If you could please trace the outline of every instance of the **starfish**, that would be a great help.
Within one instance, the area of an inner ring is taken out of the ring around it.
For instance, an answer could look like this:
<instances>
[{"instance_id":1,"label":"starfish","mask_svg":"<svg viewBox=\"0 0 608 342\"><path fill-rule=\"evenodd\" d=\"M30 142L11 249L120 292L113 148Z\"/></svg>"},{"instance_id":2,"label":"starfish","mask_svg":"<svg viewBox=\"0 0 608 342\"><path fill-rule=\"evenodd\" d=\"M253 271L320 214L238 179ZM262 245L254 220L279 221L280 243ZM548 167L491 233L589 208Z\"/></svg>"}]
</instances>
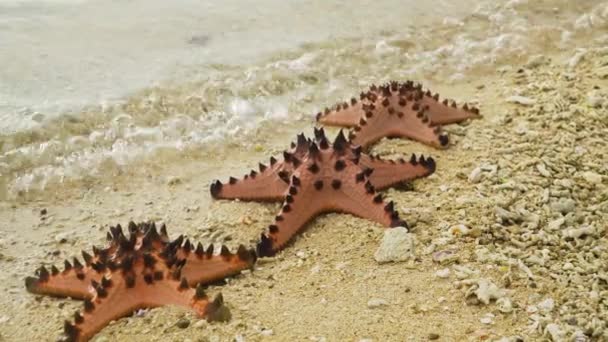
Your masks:
<instances>
[{"instance_id":1,"label":"starfish","mask_svg":"<svg viewBox=\"0 0 608 342\"><path fill-rule=\"evenodd\" d=\"M64 331L68 341L87 341L106 326L111 321L126 316L139 309L156 307L166 305L176 305L192 308L199 317L205 317L210 321L223 319L226 313L221 292L212 300L204 293L203 285L238 273L244 269L251 268L256 260L255 252L241 245L234 255L223 245L219 255L215 255L213 245L206 249L199 243L195 245L181 235L173 241L169 240L165 225L161 226L159 234L154 223L145 223L137 224L130 222L128 228L130 233L127 239L120 225L110 228L107 238L109 245L104 249L93 247L93 255L82 250L84 264L75 257L72 263L66 260L62 271L52 265L49 270L43 266L38 269L36 277L25 278L26 289L32 293L62 297L70 297L84 300L84 311L77 311L74 316L74 323L66 321L64 325Z\"/></svg>"},{"instance_id":2,"label":"starfish","mask_svg":"<svg viewBox=\"0 0 608 342\"><path fill-rule=\"evenodd\" d=\"M330 144L322 129L315 129L315 140L309 140L302 134L298 135L297 143L292 143L292 149L283 153L284 160L280 162L274 158L270 158L270 166L260 164L259 173L253 170L241 180L231 177L225 185L217 179L210 187L212 197L219 199L237 199L267 201L283 200L283 205L273 224L268 227L268 231L262 234L257 246L258 256L272 256L280 250L314 217L325 212L342 212L375 221L387 227L407 226L406 221L400 220L392 202L386 203L376 189L385 189L391 186L431 174L435 169L435 161L431 158L417 157L413 154L410 160L387 161L362 153L362 148L347 141L341 129L334 142Z\"/></svg>"},{"instance_id":3,"label":"starfish","mask_svg":"<svg viewBox=\"0 0 608 342\"><path fill-rule=\"evenodd\" d=\"M327 107L323 113L319 112L316 116L316 120L322 124L349 127L354 127L349 136L352 142L366 148L384 137L403 137L418 141L437 148L446 148L449 143L449 138L442 130L440 125L456 123L472 118L480 118L479 109L465 104L459 109L456 102L445 99L441 102L437 93L433 95L429 90L424 91L421 84L415 84L411 81L400 83L394 81L379 87L372 85L368 91L360 93L360 102L353 98L348 102L340 103L332 111Z\"/></svg>"}]
</instances>

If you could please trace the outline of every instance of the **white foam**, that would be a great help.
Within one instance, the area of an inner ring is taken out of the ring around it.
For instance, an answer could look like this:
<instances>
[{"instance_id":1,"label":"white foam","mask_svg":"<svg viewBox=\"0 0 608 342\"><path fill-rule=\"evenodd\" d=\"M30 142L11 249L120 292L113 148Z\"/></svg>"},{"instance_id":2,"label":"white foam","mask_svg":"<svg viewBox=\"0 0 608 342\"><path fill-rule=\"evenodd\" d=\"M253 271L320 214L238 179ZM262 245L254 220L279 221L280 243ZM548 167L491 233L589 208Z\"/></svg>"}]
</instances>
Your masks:
<instances>
[{"instance_id":1,"label":"white foam","mask_svg":"<svg viewBox=\"0 0 608 342\"><path fill-rule=\"evenodd\" d=\"M278 123L305 117L338 100L350 97L368 84L395 77L459 82L475 76L475 72L491 72L499 65L551 48L569 48L581 43L574 34L582 32L596 39L586 39L585 43L600 44L608 19L608 2L594 3L581 12L566 12L565 0L556 2L556 7L563 7L560 18L549 12L544 16L530 16L540 10L534 1L483 1L471 11L464 0L453 6L466 8L469 14L442 16L435 26L405 27L402 21L381 20L375 33L350 21L339 29L316 17L317 29L322 31L324 23L331 26L330 33L302 33L304 37L326 37L337 32L355 31L357 39L333 39L327 42L281 53L265 62L246 60L245 66L196 67L185 65L171 82L130 98L136 110L121 110L112 96L126 90L125 84L137 87L158 78L160 67L184 58L190 63L210 56L202 51L182 46L170 62L150 63L159 55L127 54L127 64L115 65L102 59L94 59L77 67L41 76L40 83L29 80L17 84L35 93L35 87L48 81L43 92L30 98L7 97L5 90L12 86L0 80L0 130L33 131L32 137L12 135L0 147L0 174L11 176L7 184L12 194L43 188L48 184L113 174L137 161L153 158L160 152L179 155L227 140L241 143L264 122L271 121ZM101 103L95 110L71 113L77 123L59 124L52 112L37 112L34 104L41 104L46 107ZM212 34L208 44L218 43L226 58L235 58L260 41L244 35L234 41L216 42ZM264 41L265 48L274 44L269 37L283 37L278 27L287 27L275 17L272 24L262 23L253 31ZM391 1L373 3L388 18L401 17L390 5ZM147 37L138 48L145 54L148 46L171 42L164 37ZM116 28L135 27L141 23L128 23L129 14L120 13ZM100 46L114 58L120 57L121 51L131 51L131 46L108 52L111 46ZM72 73L81 74L90 66L93 72L77 82L71 82ZM68 64L82 57L69 49L64 52ZM175 10L171 4L154 3L150 8ZM412 7L412 16L426 11ZM10 23L14 28L25 23L20 21ZM292 42L286 45L276 44L272 48L296 45ZM60 87L61 93L53 93L55 85ZM108 90L115 87L121 91L115 94ZM559 38L548 42L546 36ZM416 1L417 6L430 6ZM191 84L187 77L198 80ZM57 98L44 104L44 99ZM286 13L294 9L280 8ZM165 54L168 50L152 50ZM52 20L66 19L60 15ZM312 27L309 23L298 28ZM113 70L105 75L106 67ZM104 10L117 11L119 7ZM38 133L45 138L35 138Z\"/></svg>"}]
</instances>

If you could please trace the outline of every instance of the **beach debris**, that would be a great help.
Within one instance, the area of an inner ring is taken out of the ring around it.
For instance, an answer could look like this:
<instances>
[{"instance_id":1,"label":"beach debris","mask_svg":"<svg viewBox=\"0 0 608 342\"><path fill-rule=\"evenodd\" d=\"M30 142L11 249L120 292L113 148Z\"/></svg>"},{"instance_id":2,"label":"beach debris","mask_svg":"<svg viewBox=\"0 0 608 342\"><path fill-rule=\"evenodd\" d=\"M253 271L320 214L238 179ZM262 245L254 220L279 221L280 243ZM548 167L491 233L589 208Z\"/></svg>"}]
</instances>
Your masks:
<instances>
[{"instance_id":1,"label":"beach debris","mask_svg":"<svg viewBox=\"0 0 608 342\"><path fill-rule=\"evenodd\" d=\"M380 245L374 255L375 260L379 263L397 262L409 260L415 256L415 239L408 231L405 227L398 227L386 230Z\"/></svg>"}]
</instances>

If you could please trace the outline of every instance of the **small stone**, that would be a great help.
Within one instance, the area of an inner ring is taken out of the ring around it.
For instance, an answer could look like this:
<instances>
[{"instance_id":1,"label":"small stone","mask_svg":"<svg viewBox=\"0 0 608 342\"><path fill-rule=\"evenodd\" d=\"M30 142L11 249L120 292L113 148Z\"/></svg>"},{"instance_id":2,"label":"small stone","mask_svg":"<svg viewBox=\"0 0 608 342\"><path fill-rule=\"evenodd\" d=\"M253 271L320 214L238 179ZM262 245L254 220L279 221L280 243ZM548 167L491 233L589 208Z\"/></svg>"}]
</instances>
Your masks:
<instances>
[{"instance_id":1,"label":"small stone","mask_svg":"<svg viewBox=\"0 0 608 342\"><path fill-rule=\"evenodd\" d=\"M586 181L591 184L601 184L602 182L602 176L596 173L589 171L587 171L582 173L582 175L585 180Z\"/></svg>"},{"instance_id":2,"label":"small stone","mask_svg":"<svg viewBox=\"0 0 608 342\"><path fill-rule=\"evenodd\" d=\"M434 262L436 262L440 264L449 264L455 262L459 259L458 255L455 251L449 250L440 250L442 251L435 252L432 254L432 258Z\"/></svg>"},{"instance_id":3,"label":"small stone","mask_svg":"<svg viewBox=\"0 0 608 342\"><path fill-rule=\"evenodd\" d=\"M549 178L551 177L551 173L547 170L545 165L544 163L540 163L536 165L536 167L540 174L545 177Z\"/></svg>"},{"instance_id":4,"label":"small stone","mask_svg":"<svg viewBox=\"0 0 608 342\"><path fill-rule=\"evenodd\" d=\"M374 255L375 260L379 263L395 262L404 261L414 257L415 241L414 237L410 234L409 234L407 229L403 227L397 227L385 230L384 236L380 245Z\"/></svg>"},{"instance_id":5,"label":"small stone","mask_svg":"<svg viewBox=\"0 0 608 342\"><path fill-rule=\"evenodd\" d=\"M481 181L482 175L482 170L480 167L476 167L478 168L473 169L468 178L468 180L472 183L477 183Z\"/></svg>"},{"instance_id":6,"label":"small stone","mask_svg":"<svg viewBox=\"0 0 608 342\"><path fill-rule=\"evenodd\" d=\"M182 329L183 329L187 328L190 324L190 321L186 318L181 318L176 322L176 326Z\"/></svg>"},{"instance_id":7,"label":"small stone","mask_svg":"<svg viewBox=\"0 0 608 342\"><path fill-rule=\"evenodd\" d=\"M297 257L303 260L305 260L307 258L307 254L303 251L297 251L296 254Z\"/></svg>"},{"instance_id":8,"label":"small stone","mask_svg":"<svg viewBox=\"0 0 608 342\"><path fill-rule=\"evenodd\" d=\"M595 70L595 75L603 79L608 78L608 66L604 66L599 68Z\"/></svg>"},{"instance_id":9,"label":"small stone","mask_svg":"<svg viewBox=\"0 0 608 342\"><path fill-rule=\"evenodd\" d=\"M559 218L549 222L548 224L548 228L550 231L554 231L559 229L565 222L565 218L563 217L561 217Z\"/></svg>"},{"instance_id":10,"label":"small stone","mask_svg":"<svg viewBox=\"0 0 608 342\"><path fill-rule=\"evenodd\" d=\"M553 299L552 298L548 298L543 301L537 304L538 309L542 312L541 313L547 314L550 313L553 309L555 305L555 303Z\"/></svg>"},{"instance_id":11,"label":"small stone","mask_svg":"<svg viewBox=\"0 0 608 342\"><path fill-rule=\"evenodd\" d=\"M467 292L467 298L475 297L482 303L488 305L492 299L496 300L505 296L504 291L499 288L499 287L489 280L484 278L477 279L477 285L470 288Z\"/></svg>"},{"instance_id":12,"label":"small stone","mask_svg":"<svg viewBox=\"0 0 608 342\"><path fill-rule=\"evenodd\" d=\"M47 215L47 210L48 209L44 208L40 211L40 215L42 216Z\"/></svg>"},{"instance_id":13,"label":"small stone","mask_svg":"<svg viewBox=\"0 0 608 342\"><path fill-rule=\"evenodd\" d=\"M484 324L489 325L494 323L494 318L495 316L491 313L487 313L487 314L483 316L480 320L481 323Z\"/></svg>"},{"instance_id":14,"label":"small stone","mask_svg":"<svg viewBox=\"0 0 608 342\"><path fill-rule=\"evenodd\" d=\"M373 299L370 299L367 304L368 308L377 308L381 307L389 305L388 304L387 300L376 298Z\"/></svg>"},{"instance_id":15,"label":"small stone","mask_svg":"<svg viewBox=\"0 0 608 342\"><path fill-rule=\"evenodd\" d=\"M450 269L449 268L446 268L439 270L435 272L435 275L440 278L444 279L449 277L450 273Z\"/></svg>"},{"instance_id":16,"label":"small stone","mask_svg":"<svg viewBox=\"0 0 608 342\"><path fill-rule=\"evenodd\" d=\"M265 336L272 336L273 334L273 330L271 329L262 329L260 333L260 335Z\"/></svg>"},{"instance_id":17,"label":"small stone","mask_svg":"<svg viewBox=\"0 0 608 342\"><path fill-rule=\"evenodd\" d=\"M518 104L526 106L530 106L536 103L536 100L531 98L526 97L517 95L507 97L506 101L509 102Z\"/></svg>"},{"instance_id":18,"label":"small stone","mask_svg":"<svg viewBox=\"0 0 608 342\"><path fill-rule=\"evenodd\" d=\"M601 93L600 94L597 90L593 90L587 94L587 104L591 107L596 108L600 108L605 102L605 100Z\"/></svg>"},{"instance_id":19,"label":"small stone","mask_svg":"<svg viewBox=\"0 0 608 342\"><path fill-rule=\"evenodd\" d=\"M200 319L202 320L199 320L195 323L194 323L193 327L199 329L204 328L208 326L208 322L204 319Z\"/></svg>"},{"instance_id":20,"label":"small stone","mask_svg":"<svg viewBox=\"0 0 608 342\"><path fill-rule=\"evenodd\" d=\"M551 203L551 209L560 213L565 214L572 212L575 210L575 206L576 204L574 200L569 198L561 198L556 202Z\"/></svg>"},{"instance_id":21,"label":"small stone","mask_svg":"<svg viewBox=\"0 0 608 342\"><path fill-rule=\"evenodd\" d=\"M431 340L435 340L439 339L440 335L436 333L430 333L428 337L430 341Z\"/></svg>"},{"instance_id":22,"label":"small stone","mask_svg":"<svg viewBox=\"0 0 608 342\"><path fill-rule=\"evenodd\" d=\"M545 330L545 334L549 336L550 337L552 341L564 341L565 339L565 334L556 323L551 323L546 326Z\"/></svg>"},{"instance_id":23,"label":"small stone","mask_svg":"<svg viewBox=\"0 0 608 342\"><path fill-rule=\"evenodd\" d=\"M458 225L453 226L448 229L449 233L453 236L467 236L470 230L468 227L462 224L458 224Z\"/></svg>"},{"instance_id":24,"label":"small stone","mask_svg":"<svg viewBox=\"0 0 608 342\"><path fill-rule=\"evenodd\" d=\"M509 313L513 311L513 308L511 300L507 297L502 297L497 300L496 303L497 306L499 311L503 313Z\"/></svg>"},{"instance_id":25,"label":"small stone","mask_svg":"<svg viewBox=\"0 0 608 342\"><path fill-rule=\"evenodd\" d=\"M167 176L166 183L167 185L172 186L180 184L182 182L180 178L175 176L169 176L168 178Z\"/></svg>"},{"instance_id":26,"label":"small stone","mask_svg":"<svg viewBox=\"0 0 608 342\"><path fill-rule=\"evenodd\" d=\"M530 57L525 65L525 67L529 69L533 69L545 64L548 64L550 61L550 59L544 55L540 54L539 55L535 55L531 56Z\"/></svg>"},{"instance_id":27,"label":"small stone","mask_svg":"<svg viewBox=\"0 0 608 342\"><path fill-rule=\"evenodd\" d=\"M74 233L70 232L64 232L60 233L59 232L56 236L55 234L55 241L58 243L66 243L68 240L68 236L72 235Z\"/></svg>"}]
</instances>

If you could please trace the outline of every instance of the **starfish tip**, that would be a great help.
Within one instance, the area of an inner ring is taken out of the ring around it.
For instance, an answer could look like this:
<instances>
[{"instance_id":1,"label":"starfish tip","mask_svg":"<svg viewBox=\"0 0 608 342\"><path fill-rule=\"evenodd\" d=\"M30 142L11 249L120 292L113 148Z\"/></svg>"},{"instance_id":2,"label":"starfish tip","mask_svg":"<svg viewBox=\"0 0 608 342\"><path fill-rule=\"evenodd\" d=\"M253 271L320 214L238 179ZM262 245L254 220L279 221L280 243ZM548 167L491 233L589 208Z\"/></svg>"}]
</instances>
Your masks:
<instances>
[{"instance_id":1,"label":"starfish tip","mask_svg":"<svg viewBox=\"0 0 608 342\"><path fill-rule=\"evenodd\" d=\"M227 308L224 304L223 296L220 292L207 306L205 313L208 321L211 322L225 322L231 320L231 313L228 307Z\"/></svg>"},{"instance_id":2,"label":"starfish tip","mask_svg":"<svg viewBox=\"0 0 608 342\"><path fill-rule=\"evenodd\" d=\"M25 283L27 291L33 293L37 293L38 289L39 289L38 284L39 286L39 279L35 277L26 277L25 279Z\"/></svg>"},{"instance_id":3,"label":"starfish tip","mask_svg":"<svg viewBox=\"0 0 608 342\"><path fill-rule=\"evenodd\" d=\"M210 187L210 190L212 197L217 198L218 195L222 188L223 184L218 180L217 180L213 182Z\"/></svg>"}]
</instances>

